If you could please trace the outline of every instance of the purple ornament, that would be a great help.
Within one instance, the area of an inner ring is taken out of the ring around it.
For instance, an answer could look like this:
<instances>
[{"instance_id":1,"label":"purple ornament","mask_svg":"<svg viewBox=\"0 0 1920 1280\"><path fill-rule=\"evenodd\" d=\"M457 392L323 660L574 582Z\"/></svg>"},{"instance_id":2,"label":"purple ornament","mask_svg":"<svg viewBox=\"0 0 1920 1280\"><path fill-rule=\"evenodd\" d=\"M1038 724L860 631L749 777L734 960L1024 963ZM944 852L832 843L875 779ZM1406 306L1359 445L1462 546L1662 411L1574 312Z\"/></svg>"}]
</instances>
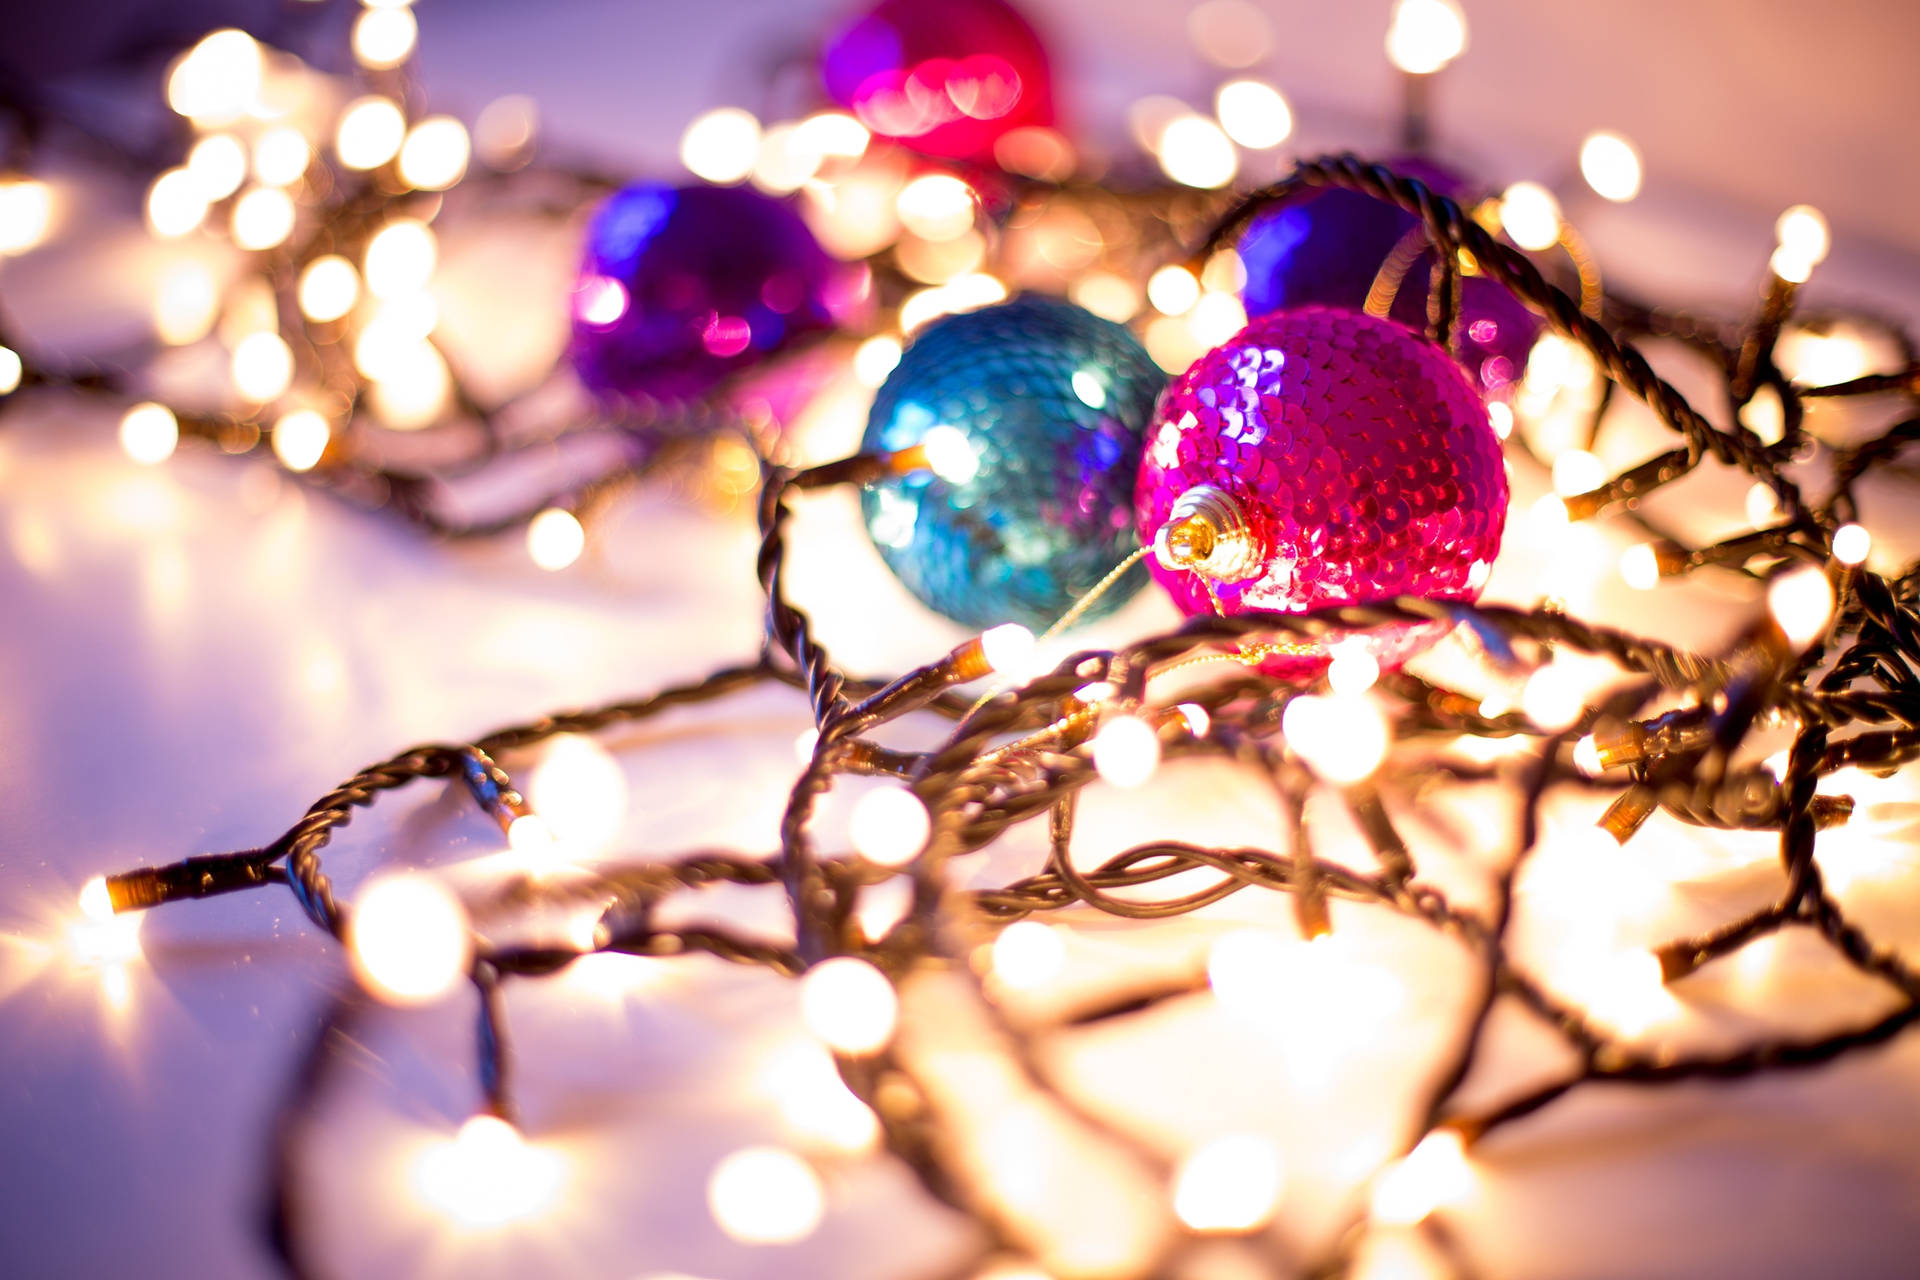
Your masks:
<instances>
[{"instance_id":1,"label":"purple ornament","mask_svg":"<svg viewBox=\"0 0 1920 1280\"><path fill-rule=\"evenodd\" d=\"M584 385L604 396L673 402L698 397L729 376L750 368L812 333L828 329L864 294L865 268L838 263L827 255L795 212L782 202L748 189L701 186L673 187L641 183L615 193L595 211L587 227L582 268L572 299L572 361Z\"/></svg>"},{"instance_id":2,"label":"purple ornament","mask_svg":"<svg viewBox=\"0 0 1920 1280\"><path fill-rule=\"evenodd\" d=\"M1149 568L1185 613L1296 612L1405 595L1464 600L1477 599L1498 550L1509 495L1501 451L1482 401L1445 351L1397 323L1325 307L1307 307L1258 317L1233 339L1203 356L1165 391L1149 431L1134 502L1138 533L1155 550ZM1367 639L1382 667L1394 667L1435 640L1443 626L1380 628ZM1265 658L1261 669L1290 680L1310 676L1326 664L1326 648L1315 643Z\"/></svg>"},{"instance_id":3,"label":"purple ornament","mask_svg":"<svg viewBox=\"0 0 1920 1280\"><path fill-rule=\"evenodd\" d=\"M1425 242L1416 217L1370 196L1340 188L1321 188L1254 219L1237 246L1247 276L1242 298L1250 316L1316 303L1358 311L1364 308L1377 274L1390 257ZM1468 277L1461 284L1462 361L1484 396L1503 396L1523 371L1541 322L1503 287L1483 277ZM1424 248L1406 266L1389 315L1411 328L1424 330L1432 253ZM1458 200L1470 200L1466 180L1429 162L1414 159L1391 162L1396 172L1420 180L1437 193Z\"/></svg>"}]
</instances>

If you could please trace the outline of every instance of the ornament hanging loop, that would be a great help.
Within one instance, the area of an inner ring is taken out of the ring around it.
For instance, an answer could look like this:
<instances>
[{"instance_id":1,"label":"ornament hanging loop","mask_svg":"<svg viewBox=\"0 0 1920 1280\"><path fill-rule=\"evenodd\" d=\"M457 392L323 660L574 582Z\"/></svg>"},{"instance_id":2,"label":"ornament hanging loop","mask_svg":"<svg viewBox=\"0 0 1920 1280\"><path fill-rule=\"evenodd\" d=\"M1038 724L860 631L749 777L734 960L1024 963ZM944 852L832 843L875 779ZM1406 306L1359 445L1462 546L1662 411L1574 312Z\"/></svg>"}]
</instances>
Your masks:
<instances>
[{"instance_id":1,"label":"ornament hanging loop","mask_svg":"<svg viewBox=\"0 0 1920 1280\"><path fill-rule=\"evenodd\" d=\"M1208 483L1187 489L1174 501L1167 520L1154 535L1153 550L1159 565L1173 571L1192 571L1212 581L1232 582L1256 575L1267 556L1261 539L1256 536L1241 502L1225 489Z\"/></svg>"}]
</instances>

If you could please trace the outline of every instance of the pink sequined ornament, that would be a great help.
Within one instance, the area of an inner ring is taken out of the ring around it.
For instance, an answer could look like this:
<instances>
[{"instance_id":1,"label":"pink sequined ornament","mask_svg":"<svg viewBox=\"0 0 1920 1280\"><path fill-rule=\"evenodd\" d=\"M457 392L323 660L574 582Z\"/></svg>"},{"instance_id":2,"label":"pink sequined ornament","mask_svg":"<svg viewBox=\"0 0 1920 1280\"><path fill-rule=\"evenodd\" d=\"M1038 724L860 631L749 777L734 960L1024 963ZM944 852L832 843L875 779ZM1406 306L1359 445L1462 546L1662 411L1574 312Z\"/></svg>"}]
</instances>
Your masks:
<instances>
[{"instance_id":1,"label":"pink sequined ornament","mask_svg":"<svg viewBox=\"0 0 1920 1280\"><path fill-rule=\"evenodd\" d=\"M1207 353L1166 390L1149 431L1136 493L1135 516L1142 541L1154 547L1149 568L1185 613L1300 612L1403 595L1464 600L1477 599L1499 547L1509 494L1500 448L1483 402L1445 351L1396 323L1329 307L1307 307L1259 316L1229 342ZM1395 667L1437 639L1444 626L1377 628L1366 641L1383 668ZM1260 669L1289 680L1310 677L1329 660L1324 645L1289 644L1263 658Z\"/></svg>"}]
</instances>

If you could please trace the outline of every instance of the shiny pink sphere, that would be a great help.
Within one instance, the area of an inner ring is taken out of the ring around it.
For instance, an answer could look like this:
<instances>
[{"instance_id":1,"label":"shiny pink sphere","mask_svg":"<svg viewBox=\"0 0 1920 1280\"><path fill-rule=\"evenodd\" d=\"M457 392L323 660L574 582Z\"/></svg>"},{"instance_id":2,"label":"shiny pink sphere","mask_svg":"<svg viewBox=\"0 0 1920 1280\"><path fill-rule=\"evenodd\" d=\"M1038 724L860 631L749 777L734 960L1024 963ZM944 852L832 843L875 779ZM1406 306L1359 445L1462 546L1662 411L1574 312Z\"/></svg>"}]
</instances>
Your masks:
<instances>
[{"instance_id":1,"label":"shiny pink sphere","mask_svg":"<svg viewBox=\"0 0 1920 1280\"><path fill-rule=\"evenodd\" d=\"M1227 343L1207 353L1165 391L1148 435L1136 493L1137 531L1149 546L1183 494L1205 484L1224 491L1243 514L1257 555L1242 575L1212 584L1221 611L1229 615L1258 610L1296 612L1405 595L1462 600L1477 599L1499 548L1509 493L1500 447L1482 400L1447 352L1397 323L1333 308L1306 307L1258 317ZM1405 626L1374 631L1367 642L1383 668L1392 668L1431 643L1444 628ZM1169 569L1149 557L1151 571L1189 616L1214 610L1207 583L1196 571ZM1310 677L1328 661L1324 646L1265 659L1262 669L1285 678Z\"/></svg>"}]
</instances>

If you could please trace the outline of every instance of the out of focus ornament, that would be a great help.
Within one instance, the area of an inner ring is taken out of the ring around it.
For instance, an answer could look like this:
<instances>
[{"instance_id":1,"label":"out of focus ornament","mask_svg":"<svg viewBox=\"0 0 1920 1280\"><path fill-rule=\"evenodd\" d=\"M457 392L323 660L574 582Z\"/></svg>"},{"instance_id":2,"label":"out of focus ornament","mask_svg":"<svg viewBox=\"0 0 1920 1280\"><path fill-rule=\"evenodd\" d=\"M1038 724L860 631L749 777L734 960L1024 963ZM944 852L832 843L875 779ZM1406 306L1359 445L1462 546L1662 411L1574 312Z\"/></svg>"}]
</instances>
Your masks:
<instances>
[{"instance_id":1,"label":"out of focus ornament","mask_svg":"<svg viewBox=\"0 0 1920 1280\"><path fill-rule=\"evenodd\" d=\"M1299 612L1402 595L1468 600L1478 597L1499 547L1508 494L1501 451L1483 402L1445 351L1397 323L1324 306L1269 313L1199 360L1166 391L1149 432L1135 500L1139 537L1154 547L1151 570L1185 613ZM1382 628L1367 641L1383 668L1395 666L1437 638L1439 627ZM1261 668L1288 679L1311 675L1328 660L1323 644L1278 646Z\"/></svg>"},{"instance_id":2,"label":"out of focus ornament","mask_svg":"<svg viewBox=\"0 0 1920 1280\"><path fill-rule=\"evenodd\" d=\"M1257 217L1237 245L1247 277L1242 296L1249 316L1312 303L1362 311L1377 280L1392 293L1390 316L1415 329L1424 327L1433 257L1416 216L1362 193L1339 188L1322 188ZM1462 361L1483 395L1500 396L1520 377L1541 322L1505 289L1491 280L1471 275L1462 280L1460 325ZM1449 198L1468 199L1467 180L1430 162L1414 159L1393 162L1393 168Z\"/></svg>"},{"instance_id":3,"label":"out of focus ornament","mask_svg":"<svg viewBox=\"0 0 1920 1280\"><path fill-rule=\"evenodd\" d=\"M995 142L1015 129L1053 124L1052 84L1047 55L1032 26L1004 0L886 0L846 24L827 40L821 56L821 76L828 94L852 111L874 133L928 155L985 162L991 159Z\"/></svg>"},{"instance_id":4,"label":"out of focus ornament","mask_svg":"<svg viewBox=\"0 0 1920 1280\"><path fill-rule=\"evenodd\" d=\"M868 487L861 498L867 527L883 559L920 601L946 616L979 628L1014 621L1040 630L1061 616L1136 547L1128 504L1139 465L1143 434L1166 377L1126 329L1069 303L1040 295L1023 295L1004 304L939 320L921 332L876 394L863 443L866 452L909 453L912 463ZM1118 606L1145 581L1136 569L1089 608L1096 615Z\"/></svg>"},{"instance_id":5,"label":"out of focus ornament","mask_svg":"<svg viewBox=\"0 0 1920 1280\"><path fill-rule=\"evenodd\" d=\"M823 251L797 214L783 202L745 188L641 184L626 187L597 208L588 225L581 271L572 299L572 361L584 384L601 395L672 402L698 397L732 374L746 370L808 335L829 329L860 293L862 267L838 264Z\"/></svg>"}]
</instances>

